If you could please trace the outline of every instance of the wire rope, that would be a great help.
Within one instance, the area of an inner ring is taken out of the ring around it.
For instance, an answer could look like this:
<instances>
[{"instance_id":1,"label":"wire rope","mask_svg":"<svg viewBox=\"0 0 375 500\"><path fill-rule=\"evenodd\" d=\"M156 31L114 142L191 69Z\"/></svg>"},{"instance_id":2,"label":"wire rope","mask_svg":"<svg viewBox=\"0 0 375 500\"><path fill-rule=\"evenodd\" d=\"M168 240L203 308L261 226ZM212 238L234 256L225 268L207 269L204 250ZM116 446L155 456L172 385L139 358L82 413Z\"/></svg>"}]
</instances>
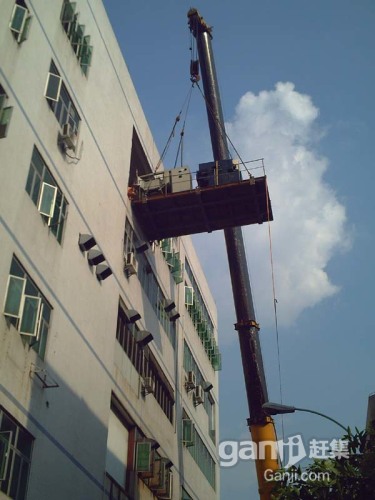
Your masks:
<instances>
[{"instance_id":1,"label":"wire rope","mask_svg":"<svg viewBox=\"0 0 375 500\"><path fill-rule=\"evenodd\" d=\"M156 173L165 157L168 150L173 137L174 137L176 128L178 123L180 120L184 109L188 102L188 107L191 99L192 89L194 85L195 84L191 84L188 92L186 97L185 98L180 110L176 118L174 123L170 134L168 138L165 146L162 152L159 160L154 170L155 174ZM185 120L184 124L186 122L186 118L185 116Z\"/></svg>"},{"instance_id":2,"label":"wire rope","mask_svg":"<svg viewBox=\"0 0 375 500\"><path fill-rule=\"evenodd\" d=\"M278 364L279 386L280 399L281 405L283 402L282 385L281 368L280 345L279 332L278 321L277 304L275 279L274 264L273 254L272 237L270 220L270 216L269 195L268 187L263 158L262 161L262 165L264 174L266 181L266 196L267 218L268 228L269 246L270 260L271 270L272 286L273 304L275 327L276 336L277 352ZM281 416L282 437L284 442L285 437L284 434L284 423L283 416Z\"/></svg>"}]
</instances>

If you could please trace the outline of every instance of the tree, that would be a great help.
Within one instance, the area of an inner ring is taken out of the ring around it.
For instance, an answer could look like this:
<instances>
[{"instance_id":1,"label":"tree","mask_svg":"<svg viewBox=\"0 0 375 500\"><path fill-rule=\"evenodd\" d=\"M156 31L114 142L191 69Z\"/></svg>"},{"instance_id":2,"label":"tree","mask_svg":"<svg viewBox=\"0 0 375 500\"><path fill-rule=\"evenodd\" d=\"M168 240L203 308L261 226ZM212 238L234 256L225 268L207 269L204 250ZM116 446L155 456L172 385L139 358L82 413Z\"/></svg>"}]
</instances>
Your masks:
<instances>
[{"instance_id":1,"label":"tree","mask_svg":"<svg viewBox=\"0 0 375 500\"><path fill-rule=\"evenodd\" d=\"M348 433L341 439L348 442L348 454L346 458L338 456L326 459L316 459L304 469L294 466L280 472L286 472L286 474L280 474L282 481L276 481L272 493L272 500L303 500L318 499L341 500L350 500L354 499L363 500L375 499L375 432L360 431L356 428L354 435L348 427Z\"/></svg>"}]
</instances>

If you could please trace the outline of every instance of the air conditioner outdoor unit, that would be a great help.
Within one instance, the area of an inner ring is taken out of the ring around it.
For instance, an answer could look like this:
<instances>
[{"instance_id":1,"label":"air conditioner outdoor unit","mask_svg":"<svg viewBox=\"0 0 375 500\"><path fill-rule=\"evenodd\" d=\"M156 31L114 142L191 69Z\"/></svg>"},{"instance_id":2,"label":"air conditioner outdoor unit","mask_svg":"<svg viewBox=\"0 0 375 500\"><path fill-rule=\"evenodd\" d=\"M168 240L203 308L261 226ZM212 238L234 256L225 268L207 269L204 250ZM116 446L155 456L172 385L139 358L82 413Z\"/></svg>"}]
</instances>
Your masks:
<instances>
[{"instance_id":1,"label":"air conditioner outdoor unit","mask_svg":"<svg viewBox=\"0 0 375 500\"><path fill-rule=\"evenodd\" d=\"M62 128L61 139L61 141L65 144L68 149L75 150L76 146L77 136L73 129L73 128L70 123L65 123Z\"/></svg>"},{"instance_id":2,"label":"air conditioner outdoor unit","mask_svg":"<svg viewBox=\"0 0 375 500\"><path fill-rule=\"evenodd\" d=\"M124 254L124 270L129 274L127 275L132 275L137 273L137 265L138 263L134 252L130 252L126 254Z\"/></svg>"},{"instance_id":3,"label":"air conditioner outdoor unit","mask_svg":"<svg viewBox=\"0 0 375 500\"><path fill-rule=\"evenodd\" d=\"M197 385L199 386L196 386L193 395L194 405L197 406L204 403L204 393L203 389L201 385Z\"/></svg>"},{"instance_id":4,"label":"air conditioner outdoor unit","mask_svg":"<svg viewBox=\"0 0 375 500\"><path fill-rule=\"evenodd\" d=\"M161 500L172 500L173 494L173 475L172 473L169 469L166 473L165 483L163 487L161 488L157 488L155 491L157 498Z\"/></svg>"},{"instance_id":5,"label":"air conditioner outdoor unit","mask_svg":"<svg viewBox=\"0 0 375 500\"><path fill-rule=\"evenodd\" d=\"M143 388L146 394L153 393L155 392L155 382L153 378L151 377L144 377L143 380Z\"/></svg>"},{"instance_id":6,"label":"air conditioner outdoor unit","mask_svg":"<svg viewBox=\"0 0 375 500\"><path fill-rule=\"evenodd\" d=\"M168 470L166 467L166 458L158 458L153 463L153 476L149 479L148 486L152 491L163 489L166 487L166 483L168 474Z\"/></svg>"},{"instance_id":7,"label":"air conditioner outdoor unit","mask_svg":"<svg viewBox=\"0 0 375 500\"><path fill-rule=\"evenodd\" d=\"M194 371L189 371L187 374L186 383L185 381L185 386L188 392L191 390L195 389L196 385L196 376Z\"/></svg>"}]
</instances>

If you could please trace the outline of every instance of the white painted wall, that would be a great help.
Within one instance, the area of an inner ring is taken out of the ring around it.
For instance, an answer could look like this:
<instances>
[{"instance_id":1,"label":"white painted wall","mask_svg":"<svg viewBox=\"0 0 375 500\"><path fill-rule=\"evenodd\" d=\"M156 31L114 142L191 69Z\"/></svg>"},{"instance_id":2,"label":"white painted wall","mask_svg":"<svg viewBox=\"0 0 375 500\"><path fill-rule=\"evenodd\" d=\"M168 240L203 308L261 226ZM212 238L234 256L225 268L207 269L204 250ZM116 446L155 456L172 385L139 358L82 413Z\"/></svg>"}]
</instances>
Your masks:
<instances>
[{"instance_id":1,"label":"white painted wall","mask_svg":"<svg viewBox=\"0 0 375 500\"><path fill-rule=\"evenodd\" d=\"M218 456L208 433L207 415L202 407L194 407L184 388L183 339L187 338L203 374L214 383L213 396L218 403L218 379L209 362L185 308L183 284L175 286L159 248L150 259L164 292L175 300L181 315L178 325L178 343L174 352L135 276L127 279L123 272L123 236L126 216L131 217L127 189L133 125L137 131L151 164L157 164L158 153L124 61L100 0L77 1L77 10L94 47L92 63L88 76L83 75L60 21L62 1L40 0L26 1L33 17L28 40L18 46L8 27L14 0L1 0L0 35L0 84L5 88L14 111L7 138L0 140L0 301L4 296L12 255L16 255L53 308L45 360L41 360L24 342L17 330L0 314L0 403L35 436L28 499L102 499L101 487L104 477L111 392L113 390L143 433L160 441L161 449L174 463L174 500L180 496L179 475L194 498L218 499L219 487L213 491L186 449L182 450L179 441L181 406L188 410L213 456ZM152 395L144 399L139 395L140 378L115 340L119 296L130 306L141 312L140 326L160 334L160 345L150 346L175 391L176 403L176 421L171 425ZM50 233L25 189L34 144L38 148L70 205L62 245ZM51 59L53 59L82 119L80 129L81 159L74 163L62 155L57 147L57 137L60 127L43 94ZM114 275L100 284L78 247L79 233L93 233ZM216 308L190 240L187 236L180 245L181 256L188 255L207 305L217 326ZM40 382L29 374L33 363L46 370L60 385L54 389L42 389ZM148 498L148 490L141 483L141 498Z\"/></svg>"}]
</instances>

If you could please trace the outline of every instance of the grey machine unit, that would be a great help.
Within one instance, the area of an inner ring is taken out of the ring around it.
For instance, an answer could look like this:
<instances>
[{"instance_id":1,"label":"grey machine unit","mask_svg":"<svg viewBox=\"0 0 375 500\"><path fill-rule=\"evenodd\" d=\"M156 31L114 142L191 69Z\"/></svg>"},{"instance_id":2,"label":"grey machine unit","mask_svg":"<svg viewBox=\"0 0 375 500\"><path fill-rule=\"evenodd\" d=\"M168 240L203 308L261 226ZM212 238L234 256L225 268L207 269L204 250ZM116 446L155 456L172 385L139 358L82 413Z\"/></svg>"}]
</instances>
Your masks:
<instances>
[{"instance_id":1,"label":"grey machine unit","mask_svg":"<svg viewBox=\"0 0 375 500\"><path fill-rule=\"evenodd\" d=\"M180 167L169 170L171 191L173 193L181 192L185 191L192 190L192 176L189 168L185 166L186 167Z\"/></svg>"},{"instance_id":2,"label":"grey machine unit","mask_svg":"<svg viewBox=\"0 0 375 500\"><path fill-rule=\"evenodd\" d=\"M175 169L161 171L143 175L138 178L139 188L145 193L150 196L163 193L165 194L170 193L175 193L192 190L192 176L188 167L173 168Z\"/></svg>"},{"instance_id":3,"label":"grey machine unit","mask_svg":"<svg viewBox=\"0 0 375 500\"><path fill-rule=\"evenodd\" d=\"M141 190L148 194L163 192L169 191L170 185L169 171L161 171L159 172L155 172L140 176L138 180Z\"/></svg>"},{"instance_id":4,"label":"grey machine unit","mask_svg":"<svg viewBox=\"0 0 375 500\"><path fill-rule=\"evenodd\" d=\"M199 170L197 174L197 182L199 187L210 187L223 184L239 182L241 179L238 163L231 159L226 160L221 160L217 162L211 162L199 164Z\"/></svg>"}]
</instances>

